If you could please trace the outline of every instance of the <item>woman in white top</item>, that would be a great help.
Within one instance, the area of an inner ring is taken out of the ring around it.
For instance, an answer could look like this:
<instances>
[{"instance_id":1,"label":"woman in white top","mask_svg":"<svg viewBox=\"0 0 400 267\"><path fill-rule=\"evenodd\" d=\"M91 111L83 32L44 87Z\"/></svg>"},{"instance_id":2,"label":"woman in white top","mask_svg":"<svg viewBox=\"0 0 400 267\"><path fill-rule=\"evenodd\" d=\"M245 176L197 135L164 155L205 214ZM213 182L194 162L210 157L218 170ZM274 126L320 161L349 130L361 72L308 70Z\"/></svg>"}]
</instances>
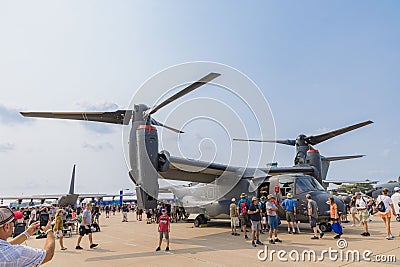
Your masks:
<instances>
[{"instance_id":1,"label":"woman in white top","mask_svg":"<svg viewBox=\"0 0 400 267\"><path fill-rule=\"evenodd\" d=\"M390 211L392 210L393 215L396 216L396 213L394 209L393 203L391 199L388 195L389 189L385 187L382 191L382 195L379 195L377 199L377 206L378 208L380 202L384 202L385 211L379 211L379 216L381 217L385 224L387 232L387 236L386 238L387 240L391 240L395 237L391 234L390 223L391 217L391 213Z\"/></svg>"}]
</instances>

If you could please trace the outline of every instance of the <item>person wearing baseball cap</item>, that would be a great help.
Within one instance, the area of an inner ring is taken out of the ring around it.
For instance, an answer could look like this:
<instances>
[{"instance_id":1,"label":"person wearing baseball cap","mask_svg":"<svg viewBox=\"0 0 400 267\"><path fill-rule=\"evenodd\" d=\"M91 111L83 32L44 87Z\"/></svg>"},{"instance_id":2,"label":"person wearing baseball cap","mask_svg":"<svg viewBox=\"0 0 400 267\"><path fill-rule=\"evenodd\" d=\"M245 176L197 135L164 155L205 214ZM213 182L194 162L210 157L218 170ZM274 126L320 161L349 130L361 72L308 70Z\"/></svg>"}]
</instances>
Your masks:
<instances>
[{"instance_id":1,"label":"person wearing baseball cap","mask_svg":"<svg viewBox=\"0 0 400 267\"><path fill-rule=\"evenodd\" d=\"M391 197L394 207L395 210L398 215L400 214L400 187L394 187L394 192L395 192Z\"/></svg>"},{"instance_id":2,"label":"person wearing baseball cap","mask_svg":"<svg viewBox=\"0 0 400 267\"><path fill-rule=\"evenodd\" d=\"M46 232L47 238L43 249L37 249L26 246L20 245L24 242L40 228L40 222L36 222L32 224L22 233L9 241L6 240L12 236L13 230L14 228L15 216L11 209L7 207L0 207L0 260L1 266L9 267L16 266L38 266L51 260L54 254L55 244L55 239L50 221L42 230Z\"/></svg>"},{"instance_id":3,"label":"person wearing baseball cap","mask_svg":"<svg viewBox=\"0 0 400 267\"><path fill-rule=\"evenodd\" d=\"M251 202L247 197L246 193L242 193L240 196L241 199L238 201L237 206L237 212L239 215L239 217L242 229L241 229L245 236L244 237L247 241L248 237L246 233L246 225L248 222L248 215L247 213L249 208L251 204Z\"/></svg>"},{"instance_id":4,"label":"person wearing baseball cap","mask_svg":"<svg viewBox=\"0 0 400 267\"><path fill-rule=\"evenodd\" d=\"M237 209L236 203L236 199L234 198L232 198L231 203L229 207L230 212L231 224L232 235L237 236L238 236L241 234L237 233L237 229L236 229L239 225L239 221Z\"/></svg>"},{"instance_id":5,"label":"person wearing baseball cap","mask_svg":"<svg viewBox=\"0 0 400 267\"><path fill-rule=\"evenodd\" d=\"M270 193L267 197L268 201L266 205L266 207L268 218L268 222L270 227L269 230L269 242L270 244L274 244L277 242L282 242L278 237L278 227L279 223L278 214L278 208L274 199L274 196ZM273 237L273 233L274 235L274 240Z\"/></svg>"},{"instance_id":6,"label":"person wearing baseball cap","mask_svg":"<svg viewBox=\"0 0 400 267\"><path fill-rule=\"evenodd\" d=\"M292 195L291 193L287 193L287 197L281 204L281 205L284 209L286 214L286 219L288 223L288 233L291 234L296 234L295 225L296 219L295 221L296 211L296 201L292 199ZM292 229L289 227L292 226Z\"/></svg>"},{"instance_id":7,"label":"person wearing baseball cap","mask_svg":"<svg viewBox=\"0 0 400 267\"><path fill-rule=\"evenodd\" d=\"M258 198L254 196L253 198L252 196L252 203L249 208L248 213L251 221L252 229L252 246L256 248L256 245L264 245L259 239L261 227L261 211L258 204ZM256 236L256 241L255 239Z\"/></svg>"}]
</instances>

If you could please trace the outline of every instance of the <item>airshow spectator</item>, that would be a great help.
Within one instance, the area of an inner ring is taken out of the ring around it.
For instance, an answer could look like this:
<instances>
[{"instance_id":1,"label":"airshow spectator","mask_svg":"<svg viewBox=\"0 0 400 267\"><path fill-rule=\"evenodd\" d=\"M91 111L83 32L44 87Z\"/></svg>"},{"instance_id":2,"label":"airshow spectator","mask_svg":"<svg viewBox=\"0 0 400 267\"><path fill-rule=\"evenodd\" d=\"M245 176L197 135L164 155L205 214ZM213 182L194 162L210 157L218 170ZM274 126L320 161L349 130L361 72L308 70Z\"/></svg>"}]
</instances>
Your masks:
<instances>
[{"instance_id":1,"label":"airshow spectator","mask_svg":"<svg viewBox=\"0 0 400 267\"><path fill-rule=\"evenodd\" d=\"M239 220L236 203L236 199L234 198L232 198L231 203L229 207L230 212L231 224L232 235L237 236L241 235L237 232L237 231L236 227L239 226Z\"/></svg>"},{"instance_id":2,"label":"airshow spectator","mask_svg":"<svg viewBox=\"0 0 400 267\"><path fill-rule=\"evenodd\" d=\"M168 251L169 251L169 242L170 222L170 218L167 214L167 213L166 209L162 209L161 211L162 215L158 218L159 227L158 225L159 239L159 243L157 248L156 251L159 251L161 248L162 240L164 236L166 239L167 245L165 250Z\"/></svg>"},{"instance_id":3,"label":"airshow spectator","mask_svg":"<svg viewBox=\"0 0 400 267\"><path fill-rule=\"evenodd\" d=\"M14 214L8 207L0 208L0 260L1 266L7 267L22 266L38 266L50 261L54 254L55 244L55 240L53 232L51 228L51 221L42 229L47 235L44 249L37 249L26 246L20 245L24 242L40 228L40 222L33 222L24 232L7 242L7 239L12 236L12 234L14 227Z\"/></svg>"},{"instance_id":4,"label":"airshow spectator","mask_svg":"<svg viewBox=\"0 0 400 267\"><path fill-rule=\"evenodd\" d=\"M269 229L269 242L270 244L274 244L277 242L282 242L278 237L277 235L278 231L278 224L279 226L278 219L278 208L276 204L275 200L272 194L269 194L267 198L268 200L266 207L268 217ZM273 237L272 237L274 234L274 240Z\"/></svg>"},{"instance_id":5,"label":"airshow spectator","mask_svg":"<svg viewBox=\"0 0 400 267\"><path fill-rule=\"evenodd\" d=\"M129 209L127 205L125 203L122 208L123 218L122 222L128 222L128 215Z\"/></svg>"},{"instance_id":6,"label":"airshow spectator","mask_svg":"<svg viewBox=\"0 0 400 267\"><path fill-rule=\"evenodd\" d=\"M92 238L91 224L92 222L92 215L91 213L92 205L90 202L86 207L86 208L82 213L82 221L79 230L79 236L77 242L76 249L79 250L83 249L80 245L80 243L84 235L88 235L90 244L90 248L94 248L94 247L98 246L98 244L94 244Z\"/></svg>"},{"instance_id":7,"label":"airshow spectator","mask_svg":"<svg viewBox=\"0 0 400 267\"><path fill-rule=\"evenodd\" d=\"M261 214L261 229L260 233L263 234L264 230L266 232L270 230L267 227L267 222L266 205L266 196L262 195L264 196L261 196L259 206L260 206Z\"/></svg>"},{"instance_id":8,"label":"airshow spectator","mask_svg":"<svg viewBox=\"0 0 400 267\"><path fill-rule=\"evenodd\" d=\"M356 207L356 197L351 194L348 196L351 197L350 206L350 211L352 218L352 224L349 226L356 226L356 220L359 224L360 223L360 219L357 216L358 211Z\"/></svg>"},{"instance_id":9,"label":"airshow spectator","mask_svg":"<svg viewBox=\"0 0 400 267\"><path fill-rule=\"evenodd\" d=\"M285 210L286 214L286 218L288 225L288 233L291 234L296 234L295 226L296 218L295 220L296 212L296 201L292 199L292 195L291 193L287 193L287 198L283 201L281 205ZM292 228L289 227L291 226Z\"/></svg>"},{"instance_id":10,"label":"airshow spectator","mask_svg":"<svg viewBox=\"0 0 400 267\"><path fill-rule=\"evenodd\" d=\"M392 195L391 199L393 203L393 205L397 215L399 215L400 213L400 187L394 187L394 192L396 192Z\"/></svg>"},{"instance_id":11,"label":"airshow spectator","mask_svg":"<svg viewBox=\"0 0 400 267\"><path fill-rule=\"evenodd\" d=\"M356 200L355 205L358 211L359 216L360 220L363 225L364 229L364 232L360 235L365 236L370 236L370 234L368 231L368 225L369 213L367 207L368 203L368 199L367 199L363 197L361 192L358 192L354 195L356 195Z\"/></svg>"},{"instance_id":12,"label":"airshow spectator","mask_svg":"<svg viewBox=\"0 0 400 267\"><path fill-rule=\"evenodd\" d=\"M243 231L245 235L244 237L247 241L248 237L246 231L246 225L248 221L248 215L247 213L251 203L246 194L244 193L243 193L239 196L242 198L238 201L237 206L237 208L241 225L242 229L242 233Z\"/></svg>"},{"instance_id":13,"label":"airshow spectator","mask_svg":"<svg viewBox=\"0 0 400 267\"><path fill-rule=\"evenodd\" d=\"M63 222L62 217L63 209L58 209L55 215L54 224L53 229L55 236L59 238L59 242L61 247L61 250L65 250L67 249L63 244Z\"/></svg>"},{"instance_id":14,"label":"airshow spectator","mask_svg":"<svg viewBox=\"0 0 400 267\"><path fill-rule=\"evenodd\" d=\"M256 244L259 245L263 245L263 244L259 239L260 232L261 228L261 212L258 204L258 199L255 197L252 198L252 203L249 207L248 212L251 223L252 235L252 246L256 248ZM255 239L256 237L256 241L255 243Z\"/></svg>"},{"instance_id":15,"label":"airshow spectator","mask_svg":"<svg viewBox=\"0 0 400 267\"><path fill-rule=\"evenodd\" d=\"M318 208L317 204L312 198L310 194L308 194L307 193L306 198L308 202L308 213L310 221L310 225L313 230L314 234L314 236L310 239L317 239L321 238L325 235L324 234L319 228L317 224L318 216ZM319 233L319 238L318 238L317 234Z\"/></svg>"},{"instance_id":16,"label":"airshow spectator","mask_svg":"<svg viewBox=\"0 0 400 267\"><path fill-rule=\"evenodd\" d=\"M330 217L331 225L337 222L338 223L339 223L339 219L338 208L333 197L330 197L327 202L327 203L330 207ZM334 238L334 239L338 239L340 238L342 234L338 233L340 234L335 235Z\"/></svg>"},{"instance_id":17,"label":"airshow spectator","mask_svg":"<svg viewBox=\"0 0 400 267\"><path fill-rule=\"evenodd\" d=\"M396 212L391 198L388 195L389 189L385 187L382 191L382 195L379 195L377 199L377 210L378 208L380 219L381 217L384 222L386 227L387 234L386 239L388 240L392 240L395 238L394 237L391 233L390 223L391 217L391 213L390 211L392 210L393 215L396 216ZM379 211L379 206L381 202L383 202L385 210L383 211Z\"/></svg>"}]
</instances>

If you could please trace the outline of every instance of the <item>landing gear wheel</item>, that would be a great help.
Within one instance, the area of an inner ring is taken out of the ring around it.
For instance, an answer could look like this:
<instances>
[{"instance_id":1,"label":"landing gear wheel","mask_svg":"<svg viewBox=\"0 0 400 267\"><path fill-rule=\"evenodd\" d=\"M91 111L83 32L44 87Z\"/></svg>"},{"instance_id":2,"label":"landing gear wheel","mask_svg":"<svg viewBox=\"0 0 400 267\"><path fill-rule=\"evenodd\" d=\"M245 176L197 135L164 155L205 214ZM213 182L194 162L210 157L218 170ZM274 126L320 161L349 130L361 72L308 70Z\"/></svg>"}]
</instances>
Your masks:
<instances>
[{"instance_id":1,"label":"landing gear wheel","mask_svg":"<svg viewBox=\"0 0 400 267\"><path fill-rule=\"evenodd\" d=\"M196 218L194 221L194 225L195 227L199 227L201 223L200 218Z\"/></svg>"}]
</instances>

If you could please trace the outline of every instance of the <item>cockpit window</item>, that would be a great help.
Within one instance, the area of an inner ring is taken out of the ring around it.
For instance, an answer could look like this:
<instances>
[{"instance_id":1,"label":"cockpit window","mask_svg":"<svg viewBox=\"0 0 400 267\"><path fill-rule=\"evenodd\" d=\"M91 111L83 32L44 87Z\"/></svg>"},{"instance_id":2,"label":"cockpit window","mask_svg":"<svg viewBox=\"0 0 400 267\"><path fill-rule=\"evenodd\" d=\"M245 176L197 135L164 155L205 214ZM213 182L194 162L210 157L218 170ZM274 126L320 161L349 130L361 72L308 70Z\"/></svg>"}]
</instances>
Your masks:
<instances>
[{"instance_id":1,"label":"cockpit window","mask_svg":"<svg viewBox=\"0 0 400 267\"><path fill-rule=\"evenodd\" d=\"M286 197L287 193L289 193L289 192L293 194L293 192L294 178L280 178L279 181L280 192L283 197Z\"/></svg>"},{"instance_id":2,"label":"cockpit window","mask_svg":"<svg viewBox=\"0 0 400 267\"><path fill-rule=\"evenodd\" d=\"M311 177L303 176L305 177L298 177L296 180L296 194L306 193L310 191L324 191L324 189L319 182L315 179Z\"/></svg>"}]
</instances>

